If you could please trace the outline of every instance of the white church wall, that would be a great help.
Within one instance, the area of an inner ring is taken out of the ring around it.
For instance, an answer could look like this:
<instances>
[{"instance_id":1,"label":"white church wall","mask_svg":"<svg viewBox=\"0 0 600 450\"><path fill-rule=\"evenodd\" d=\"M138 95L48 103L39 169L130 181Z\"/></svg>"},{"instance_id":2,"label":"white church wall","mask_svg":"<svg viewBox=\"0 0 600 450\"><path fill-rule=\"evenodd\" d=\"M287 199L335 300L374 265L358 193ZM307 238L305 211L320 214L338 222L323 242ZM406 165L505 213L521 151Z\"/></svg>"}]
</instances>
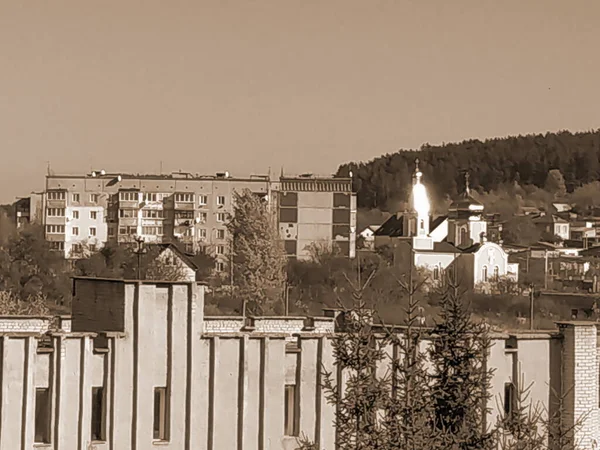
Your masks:
<instances>
[{"instance_id":1,"label":"white church wall","mask_svg":"<svg viewBox=\"0 0 600 450\"><path fill-rule=\"evenodd\" d=\"M495 268L498 267L498 276L506 276L508 272L508 256L501 247L496 244L487 242L476 252L474 260L474 279L475 285L491 280L495 273ZM487 280L485 279L484 268L487 268Z\"/></svg>"},{"instance_id":2,"label":"white church wall","mask_svg":"<svg viewBox=\"0 0 600 450\"><path fill-rule=\"evenodd\" d=\"M437 266L443 269L447 268L451 264L454 259L454 254L435 253L431 252L432 253L415 253L415 266L420 267L426 268L430 270Z\"/></svg>"}]
</instances>

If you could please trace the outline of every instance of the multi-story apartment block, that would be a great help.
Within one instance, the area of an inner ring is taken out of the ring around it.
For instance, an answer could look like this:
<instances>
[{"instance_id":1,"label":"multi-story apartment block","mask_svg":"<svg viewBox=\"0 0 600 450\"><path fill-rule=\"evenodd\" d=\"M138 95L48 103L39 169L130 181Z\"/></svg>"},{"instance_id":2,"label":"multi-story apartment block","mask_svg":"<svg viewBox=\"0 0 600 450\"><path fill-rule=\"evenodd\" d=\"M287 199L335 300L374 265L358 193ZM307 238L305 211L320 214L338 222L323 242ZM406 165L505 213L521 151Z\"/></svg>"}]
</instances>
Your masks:
<instances>
[{"instance_id":1,"label":"multi-story apartment block","mask_svg":"<svg viewBox=\"0 0 600 450\"><path fill-rule=\"evenodd\" d=\"M307 175L295 178L285 177L273 180L268 176L253 176L246 178L235 178L226 173L204 176L181 173L166 175L142 175L110 174L100 171L85 175L47 175L46 188L41 198L42 222L45 227L47 238L56 250L64 252L66 257L80 257L88 249L93 250L107 242L128 243L140 238L149 243L182 242L188 252L204 247L217 257L216 270L224 270L231 256L227 223L233 211L233 192L247 189L265 198L274 209L287 254L291 257L307 258L312 244L337 244L344 256L353 257L355 245L356 198L352 190L351 179L337 178L317 178Z\"/></svg>"},{"instance_id":2,"label":"multi-story apartment block","mask_svg":"<svg viewBox=\"0 0 600 450\"><path fill-rule=\"evenodd\" d=\"M324 178L317 178L306 176L293 178L280 178L277 188L279 192L278 216L280 231L288 255L304 258L310 256L311 246L336 244L342 254L349 257L355 257L356 223L356 197L352 190L352 179Z\"/></svg>"}]
</instances>

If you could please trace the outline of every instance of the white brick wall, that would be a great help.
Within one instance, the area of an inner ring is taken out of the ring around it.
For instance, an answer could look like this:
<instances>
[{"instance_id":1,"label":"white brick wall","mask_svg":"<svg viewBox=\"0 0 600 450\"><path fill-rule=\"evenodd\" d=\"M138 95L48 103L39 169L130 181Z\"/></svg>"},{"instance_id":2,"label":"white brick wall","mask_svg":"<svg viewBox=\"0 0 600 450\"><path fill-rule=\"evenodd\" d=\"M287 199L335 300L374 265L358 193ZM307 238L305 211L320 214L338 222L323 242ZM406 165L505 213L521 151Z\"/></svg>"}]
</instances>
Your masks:
<instances>
[{"instance_id":1,"label":"white brick wall","mask_svg":"<svg viewBox=\"0 0 600 450\"><path fill-rule=\"evenodd\" d=\"M44 333L49 329L51 318L33 317L26 317L16 316L12 317L4 316L0 318L0 333L13 332L21 332Z\"/></svg>"},{"instance_id":2,"label":"white brick wall","mask_svg":"<svg viewBox=\"0 0 600 450\"><path fill-rule=\"evenodd\" d=\"M568 423L581 425L575 433L575 449L580 450L596 448L599 443L599 427L598 392L599 388L598 381L598 364L597 329L594 323L573 325L569 324L560 326L563 332L564 342L563 365L564 387L566 391L572 390L565 400L566 416Z\"/></svg>"}]
</instances>

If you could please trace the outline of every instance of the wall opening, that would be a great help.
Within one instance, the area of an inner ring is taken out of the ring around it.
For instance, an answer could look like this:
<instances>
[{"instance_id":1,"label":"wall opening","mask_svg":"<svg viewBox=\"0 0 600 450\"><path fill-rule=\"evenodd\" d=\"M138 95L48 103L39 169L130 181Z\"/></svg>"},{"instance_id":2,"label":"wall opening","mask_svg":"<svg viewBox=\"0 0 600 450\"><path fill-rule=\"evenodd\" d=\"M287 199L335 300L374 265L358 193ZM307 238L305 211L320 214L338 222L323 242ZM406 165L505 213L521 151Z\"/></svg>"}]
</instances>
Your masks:
<instances>
[{"instance_id":1,"label":"wall opening","mask_svg":"<svg viewBox=\"0 0 600 450\"><path fill-rule=\"evenodd\" d=\"M91 437L92 441L106 441L105 424L105 418L106 414L104 388L102 387L92 387L92 403L91 426Z\"/></svg>"},{"instance_id":2,"label":"wall opening","mask_svg":"<svg viewBox=\"0 0 600 450\"><path fill-rule=\"evenodd\" d=\"M36 388L35 411L35 434L34 439L35 443L42 443L46 444L50 443L50 395L49 388Z\"/></svg>"},{"instance_id":3,"label":"wall opening","mask_svg":"<svg viewBox=\"0 0 600 450\"><path fill-rule=\"evenodd\" d=\"M285 387L285 419L284 417L285 428L284 432L286 436L299 436L297 424L298 423L297 416L298 411L296 397L296 384L287 384Z\"/></svg>"},{"instance_id":4,"label":"wall opening","mask_svg":"<svg viewBox=\"0 0 600 450\"><path fill-rule=\"evenodd\" d=\"M504 384L504 413L506 418L510 417L513 413L515 409L516 395L516 388L513 382L509 382Z\"/></svg>"},{"instance_id":5,"label":"wall opening","mask_svg":"<svg viewBox=\"0 0 600 450\"><path fill-rule=\"evenodd\" d=\"M167 387L156 387L154 390L154 415L153 440L168 441L168 421L167 398Z\"/></svg>"}]
</instances>

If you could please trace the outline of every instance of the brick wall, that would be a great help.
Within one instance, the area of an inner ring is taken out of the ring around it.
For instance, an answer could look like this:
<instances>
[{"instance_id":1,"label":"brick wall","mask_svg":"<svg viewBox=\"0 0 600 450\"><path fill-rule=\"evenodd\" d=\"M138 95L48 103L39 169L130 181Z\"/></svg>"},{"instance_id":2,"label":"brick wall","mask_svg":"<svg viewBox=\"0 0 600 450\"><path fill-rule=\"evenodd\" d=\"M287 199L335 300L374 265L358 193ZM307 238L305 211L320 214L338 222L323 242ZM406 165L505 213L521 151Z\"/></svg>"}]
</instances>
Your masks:
<instances>
[{"instance_id":1,"label":"brick wall","mask_svg":"<svg viewBox=\"0 0 600 450\"><path fill-rule=\"evenodd\" d=\"M15 316L0 316L0 332L19 332L42 333L48 331L52 317Z\"/></svg>"},{"instance_id":2,"label":"brick wall","mask_svg":"<svg viewBox=\"0 0 600 450\"><path fill-rule=\"evenodd\" d=\"M597 329L594 323L580 324L569 323L560 324L563 337L563 388L568 394L565 399L565 417L567 426L579 425L576 429L574 438L575 444L574 449L579 450L596 448L599 439L598 400L598 366L597 343Z\"/></svg>"}]
</instances>

